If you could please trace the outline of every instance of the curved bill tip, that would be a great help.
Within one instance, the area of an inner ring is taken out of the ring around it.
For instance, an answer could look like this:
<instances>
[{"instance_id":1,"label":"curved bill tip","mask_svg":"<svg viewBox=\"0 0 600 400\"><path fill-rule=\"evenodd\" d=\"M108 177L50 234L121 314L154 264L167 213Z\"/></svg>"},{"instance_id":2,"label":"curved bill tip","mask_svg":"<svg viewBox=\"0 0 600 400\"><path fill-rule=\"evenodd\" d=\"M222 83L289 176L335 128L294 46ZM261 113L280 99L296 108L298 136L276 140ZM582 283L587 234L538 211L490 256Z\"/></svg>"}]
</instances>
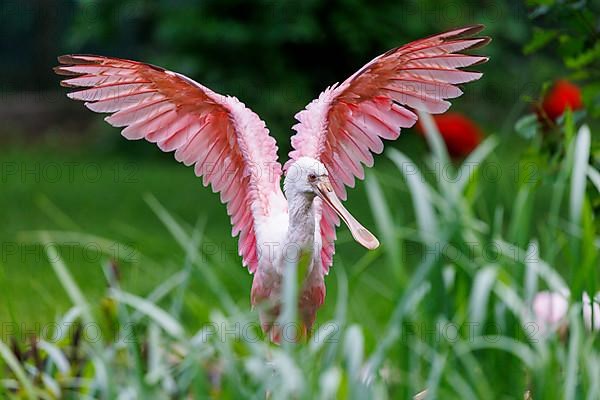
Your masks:
<instances>
[{"instance_id":1,"label":"curved bill tip","mask_svg":"<svg viewBox=\"0 0 600 400\"><path fill-rule=\"evenodd\" d=\"M369 250L373 250L379 247L380 244L377 238L357 221L343 205L334 192L331 186L327 180L323 179L317 186L317 194L335 211L348 227L354 239L363 246Z\"/></svg>"},{"instance_id":2,"label":"curved bill tip","mask_svg":"<svg viewBox=\"0 0 600 400\"><path fill-rule=\"evenodd\" d=\"M370 250L374 250L379 247L380 243L376 237L364 227L359 228L357 233L360 238L354 237L360 244ZM353 235L354 236L354 232L352 231Z\"/></svg>"}]
</instances>

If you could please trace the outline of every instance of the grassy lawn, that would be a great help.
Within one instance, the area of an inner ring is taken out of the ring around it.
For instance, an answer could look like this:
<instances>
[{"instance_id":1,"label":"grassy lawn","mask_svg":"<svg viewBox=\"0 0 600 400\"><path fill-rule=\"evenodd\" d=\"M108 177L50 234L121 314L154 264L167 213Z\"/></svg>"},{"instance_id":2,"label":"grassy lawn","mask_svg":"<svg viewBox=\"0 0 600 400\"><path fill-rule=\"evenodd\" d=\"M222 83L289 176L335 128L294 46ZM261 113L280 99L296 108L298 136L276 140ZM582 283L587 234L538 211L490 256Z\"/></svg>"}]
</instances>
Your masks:
<instances>
[{"instance_id":1,"label":"grassy lawn","mask_svg":"<svg viewBox=\"0 0 600 400\"><path fill-rule=\"evenodd\" d=\"M40 230L86 233L89 237L74 235L70 244L61 246L61 253L70 266L77 281L92 298L96 299L103 294L106 285L100 264L111 258L118 262L124 287L137 293L145 293L174 272L175 266L183 257L176 244L165 237L165 229L144 200L144 196L152 195L182 220L191 225L204 220L210 227L210 239L224 248L235 249L235 241L230 238L227 216L217 197L202 186L192 171L174 162L129 160L123 156L108 158L76 150L59 153L49 150L24 151L15 149L2 154L3 172L1 208L12 212L6 213L0 231L0 236L3 246L1 287L8 304L0 310L1 321L12 320L39 323L51 322L58 312L64 312L68 300L50 267L44 245L35 244L36 232ZM232 285L242 287L251 280L248 274L239 267L223 273L223 278L231 280ZM115 242L105 247L94 236L108 238ZM211 300L199 297L203 303Z\"/></svg>"},{"instance_id":2,"label":"grassy lawn","mask_svg":"<svg viewBox=\"0 0 600 400\"><path fill-rule=\"evenodd\" d=\"M9 210L0 228L2 247L0 287L5 296L5 307L0 308L0 320L23 323L31 330L53 320L68 308L68 298L57 279L48 260L47 247L39 242L40 231L50 231L54 241L60 244L61 255L70 268L77 282L91 299L98 301L104 294L107 283L101 266L112 259L118 264L123 289L144 295L180 268L186 256L148 205L147 198L155 198L186 227L203 226L205 235L198 247L208 256L215 256L222 263L214 271L243 307L248 309L251 277L241 265L241 258L237 256L237 239L230 238L231 229L225 208L209 188L204 188L191 169L178 164L168 157L163 158L125 157L119 152L109 157L77 148L71 151L57 150L52 146L26 150L18 146L2 153L2 190L6 194L0 197L0 208ZM204 321L216 300L199 276L191 280L189 303L190 318L183 321L196 329ZM350 268L348 264L366 253L352 242L346 229L342 228L339 233L336 266ZM363 183L359 183L347 204L365 224L374 225L367 201ZM372 276L368 274L366 291L378 295L379 289L368 289L386 278L380 271ZM335 297L335 272L327 284L333 287L329 291ZM393 296L392 288L385 292L389 301ZM372 266L381 270L387 275L389 270L382 266ZM382 159L382 166L385 171L386 161Z\"/></svg>"},{"instance_id":3,"label":"grassy lawn","mask_svg":"<svg viewBox=\"0 0 600 400\"><path fill-rule=\"evenodd\" d=\"M581 315L583 292L597 292L597 226L592 209L599 188L587 183L586 166L589 136L570 125L557 156L548 156L540 145L515 138L491 137L465 160L449 162L443 148L429 155L416 135L405 134L396 147L414 149L408 156L389 146L365 180L350 192L347 206L383 243L375 252L367 252L352 241L345 227L339 229L334 265L327 280L327 301L317 317L317 329L307 344L276 347L261 339L249 301L251 276L242 268L225 209L188 169L167 158L126 156L127 152L99 152L53 146L27 150L17 147L2 152L2 192L0 207L6 211L0 230L2 251L0 282L4 305L0 310L5 332L27 342L27 335L52 333L43 327L56 321L73 320L102 327L103 341L77 339L77 334L46 341L41 354L46 382L38 387L39 393L64 393L78 398L84 392L109 399L133 389L144 398L162 398L187 392L193 398L264 398L265 391L302 398L348 398L352 392L373 398L408 398L427 387L435 398L519 398L530 388L538 398L551 398L553 394L600 393L594 382L600 367L595 334L587 331ZM568 340L561 332L547 333L531 313L531 302L538 290L569 291ZM3 382L5 388L32 385L0 342L0 350L15 376ZM285 296L291 300L297 283L289 279ZM36 362L32 355L20 363L31 371ZM110 340L108 330L134 340ZM287 300L283 315L293 315L293 301ZM77 349L82 358L71 358Z\"/></svg>"},{"instance_id":4,"label":"grassy lawn","mask_svg":"<svg viewBox=\"0 0 600 400\"><path fill-rule=\"evenodd\" d=\"M599 400L600 388L600 2L541 0L484 2L312 1L88 1L50 2L37 0L0 5L4 48L0 96L0 400L230 400L360 400L364 399L451 400ZM224 98L194 91L170 71L182 73L217 93L235 95L264 119L279 147L280 163L286 162L294 123L305 127L294 146L315 149L333 176L352 158L380 148L373 136L392 137L418 113L418 122L384 147L343 204L381 243L371 252L354 241L346 225L338 227L333 264L326 279L326 297L310 333L302 335L297 294L306 277L307 258L285 263L277 321L282 343L273 343L261 330L258 313L272 304L250 306L252 276L242 265L226 208L194 172L149 142L124 140L116 126L129 126L125 135L170 135L169 144L192 138L179 152L188 155L207 145L206 160L219 159L239 128L253 135L236 144L241 150L259 143L258 125L243 112L223 113ZM295 114L328 85L306 112ZM84 109L115 112L109 119ZM110 56L152 63L148 67Z\"/></svg>"}]
</instances>

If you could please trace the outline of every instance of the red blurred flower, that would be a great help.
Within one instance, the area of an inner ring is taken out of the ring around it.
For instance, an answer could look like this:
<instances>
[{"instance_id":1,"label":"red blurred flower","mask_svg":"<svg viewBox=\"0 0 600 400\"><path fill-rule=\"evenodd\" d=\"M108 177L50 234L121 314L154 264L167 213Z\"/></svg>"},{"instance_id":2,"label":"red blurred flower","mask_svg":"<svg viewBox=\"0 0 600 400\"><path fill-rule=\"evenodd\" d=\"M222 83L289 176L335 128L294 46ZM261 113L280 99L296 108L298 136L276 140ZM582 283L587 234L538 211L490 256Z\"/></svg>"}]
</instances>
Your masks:
<instances>
[{"instance_id":1,"label":"red blurred flower","mask_svg":"<svg viewBox=\"0 0 600 400\"><path fill-rule=\"evenodd\" d=\"M467 117L459 113L449 112L441 115L434 115L433 117L441 136L444 140L449 153L452 157L464 157L473 151L479 144L483 137L482 131L477 124ZM420 123L417 127L418 131L422 134L424 133Z\"/></svg>"},{"instance_id":2,"label":"red blurred flower","mask_svg":"<svg viewBox=\"0 0 600 400\"><path fill-rule=\"evenodd\" d=\"M583 105L580 88L567 80L557 80L554 84L550 91L546 95L543 100L542 109L548 119L554 121L559 117L569 108L573 111L583 108Z\"/></svg>"}]
</instances>

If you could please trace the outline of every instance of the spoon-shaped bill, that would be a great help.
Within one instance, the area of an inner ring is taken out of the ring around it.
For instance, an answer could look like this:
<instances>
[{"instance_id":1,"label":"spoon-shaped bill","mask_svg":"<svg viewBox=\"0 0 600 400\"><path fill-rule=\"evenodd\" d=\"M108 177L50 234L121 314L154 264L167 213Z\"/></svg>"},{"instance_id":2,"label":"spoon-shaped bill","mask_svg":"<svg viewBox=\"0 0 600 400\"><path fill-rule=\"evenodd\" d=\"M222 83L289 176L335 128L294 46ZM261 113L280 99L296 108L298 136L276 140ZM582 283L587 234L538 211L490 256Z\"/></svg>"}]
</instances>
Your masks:
<instances>
[{"instance_id":1,"label":"spoon-shaped bill","mask_svg":"<svg viewBox=\"0 0 600 400\"><path fill-rule=\"evenodd\" d=\"M329 205L335 211L348 227L354 239L359 243L368 249L373 250L379 246L379 242L377 238L357 221L343 205L333 190L332 186L327 178L321 178L319 183L316 185L317 189L317 193L321 199Z\"/></svg>"}]
</instances>

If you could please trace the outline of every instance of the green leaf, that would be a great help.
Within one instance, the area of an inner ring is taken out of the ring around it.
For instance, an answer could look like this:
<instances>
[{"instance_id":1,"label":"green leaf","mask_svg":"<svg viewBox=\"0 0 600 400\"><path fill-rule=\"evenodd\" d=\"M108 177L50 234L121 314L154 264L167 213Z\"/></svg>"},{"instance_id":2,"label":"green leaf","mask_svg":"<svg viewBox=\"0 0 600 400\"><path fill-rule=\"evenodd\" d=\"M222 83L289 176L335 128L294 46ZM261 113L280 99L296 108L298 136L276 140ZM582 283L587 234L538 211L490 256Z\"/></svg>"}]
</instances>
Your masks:
<instances>
[{"instance_id":1,"label":"green leaf","mask_svg":"<svg viewBox=\"0 0 600 400\"><path fill-rule=\"evenodd\" d=\"M553 6L556 0L527 0L526 2L528 6Z\"/></svg>"},{"instance_id":2,"label":"green leaf","mask_svg":"<svg viewBox=\"0 0 600 400\"><path fill-rule=\"evenodd\" d=\"M528 55L537 51L548 45L549 43L557 37L558 32L554 30L547 30L535 27L534 27L532 39L524 46L523 51L524 55Z\"/></svg>"},{"instance_id":3,"label":"green leaf","mask_svg":"<svg viewBox=\"0 0 600 400\"><path fill-rule=\"evenodd\" d=\"M600 59L600 41L597 41L595 45L591 49L581 52L574 56L570 56L565 58L565 64L568 68L577 69L583 68L598 59Z\"/></svg>"},{"instance_id":4,"label":"green leaf","mask_svg":"<svg viewBox=\"0 0 600 400\"><path fill-rule=\"evenodd\" d=\"M575 57L582 53L584 49L585 41L585 37L577 36L572 36L568 34L562 34L559 38L558 52L565 61L571 57Z\"/></svg>"}]
</instances>

